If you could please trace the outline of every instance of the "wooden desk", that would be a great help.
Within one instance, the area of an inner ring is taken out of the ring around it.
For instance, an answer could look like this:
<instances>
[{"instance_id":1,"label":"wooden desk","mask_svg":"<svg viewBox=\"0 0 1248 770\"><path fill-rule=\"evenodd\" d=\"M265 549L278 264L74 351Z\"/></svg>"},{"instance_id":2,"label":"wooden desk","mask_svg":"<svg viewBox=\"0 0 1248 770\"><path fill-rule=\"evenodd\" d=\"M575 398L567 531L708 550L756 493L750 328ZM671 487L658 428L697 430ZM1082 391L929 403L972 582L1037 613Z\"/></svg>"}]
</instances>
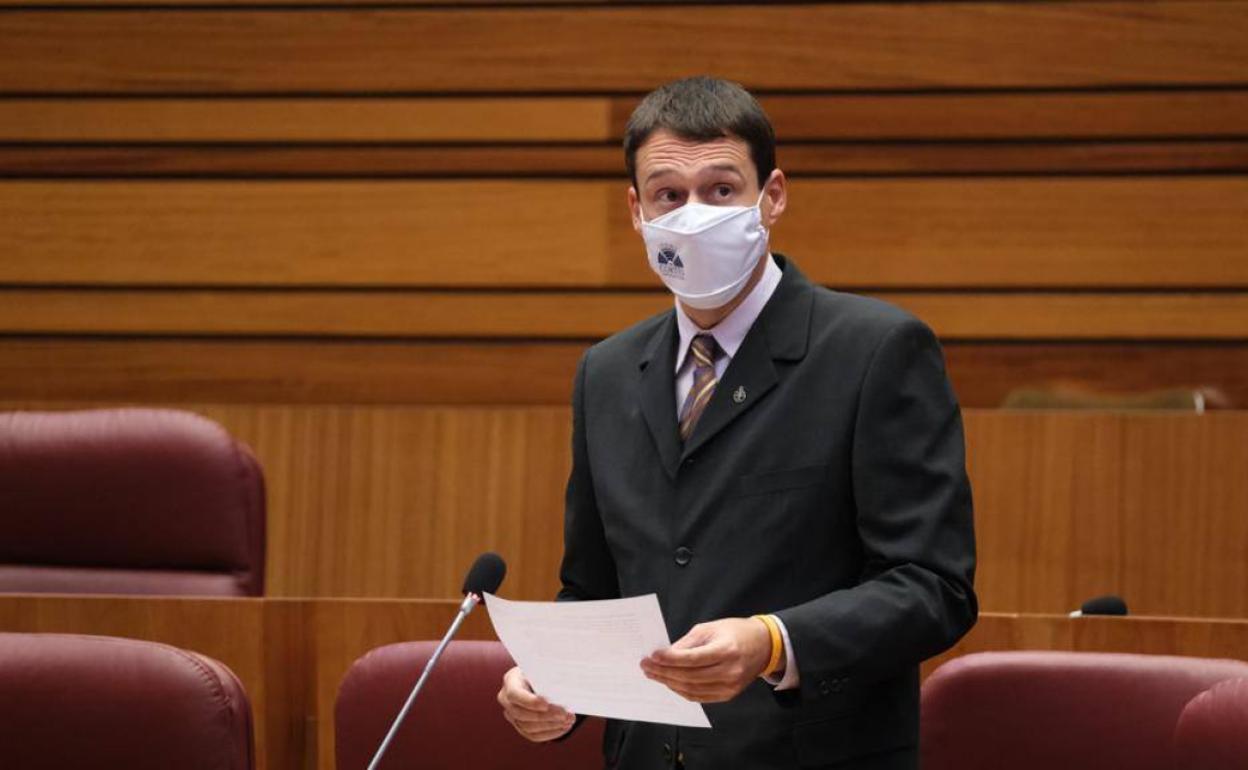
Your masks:
<instances>
[{"instance_id":1,"label":"wooden desk","mask_svg":"<svg viewBox=\"0 0 1248 770\"><path fill-rule=\"evenodd\" d=\"M224 662L239 676L250 696L256 722L257 759L261 770L334 769L333 707L339 683L351 663L370 649L394 642L441 637L455 613L458 603L444 600L314 599L231 599L39 595L0 595L0 631L105 634L158 641L201 652ZM1072 619L1064 616L985 613L968 636L951 651L924 665L925 676L941 662L968 652L1020 649L1111 651L1248 659L1248 620L1184 619L1145 617ZM484 612L477 612L467 621L458 638L489 639L494 637Z\"/></svg>"}]
</instances>

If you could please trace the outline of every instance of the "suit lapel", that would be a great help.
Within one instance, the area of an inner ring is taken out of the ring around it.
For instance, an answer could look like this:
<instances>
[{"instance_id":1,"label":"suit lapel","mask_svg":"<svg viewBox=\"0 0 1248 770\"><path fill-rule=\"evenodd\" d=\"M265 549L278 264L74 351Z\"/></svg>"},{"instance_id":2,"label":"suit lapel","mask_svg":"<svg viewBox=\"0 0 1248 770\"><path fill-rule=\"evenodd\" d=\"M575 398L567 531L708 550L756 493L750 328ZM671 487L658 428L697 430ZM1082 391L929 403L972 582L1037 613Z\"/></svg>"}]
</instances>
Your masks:
<instances>
[{"instance_id":1,"label":"suit lapel","mask_svg":"<svg viewBox=\"0 0 1248 770\"><path fill-rule=\"evenodd\" d=\"M639 365L640 384L639 393L641 411L657 450L664 469L670 478L675 478L681 457L681 445L678 430L675 396L675 375L674 370L677 340L678 336L674 310L656 332L647 346Z\"/></svg>"},{"instance_id":2,"label":"suit lapel","mask_svg":"<svg viewBox=\"0 0 1248 770\"><path fill-rule=\"evenodd\" d=\"M779 383L779 375L773 360L797 361L805 356L813 297L813 287L794 265L777 253L775 258L784 271L780 283L746 336L725 372L688 441L684 444L681 458L694 452L761 401Z\"/></svg>"}]
</instances>

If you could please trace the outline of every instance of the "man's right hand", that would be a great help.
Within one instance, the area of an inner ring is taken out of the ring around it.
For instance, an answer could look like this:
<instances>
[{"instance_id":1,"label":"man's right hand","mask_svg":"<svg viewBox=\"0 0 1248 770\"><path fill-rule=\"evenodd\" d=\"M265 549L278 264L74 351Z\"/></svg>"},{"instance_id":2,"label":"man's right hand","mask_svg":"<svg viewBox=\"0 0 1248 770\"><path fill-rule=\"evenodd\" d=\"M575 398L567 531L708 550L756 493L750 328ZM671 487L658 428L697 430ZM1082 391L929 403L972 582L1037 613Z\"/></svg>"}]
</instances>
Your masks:
<instances>
[{"instance_id":1,"label":"man's right hand","mask_svg":"<svg viewBox=\"0 0 1248 770\"><path fill-rule=\"evenodd\" d=\"M504 675L502 687L498 694L498 701L502 707L504 716L523 737L535 742L549 741L561 737L571 729L575 722L575 716L561 707L551 704L535 693L519 667L513 667Z\"/></svg>"}]
</instances>

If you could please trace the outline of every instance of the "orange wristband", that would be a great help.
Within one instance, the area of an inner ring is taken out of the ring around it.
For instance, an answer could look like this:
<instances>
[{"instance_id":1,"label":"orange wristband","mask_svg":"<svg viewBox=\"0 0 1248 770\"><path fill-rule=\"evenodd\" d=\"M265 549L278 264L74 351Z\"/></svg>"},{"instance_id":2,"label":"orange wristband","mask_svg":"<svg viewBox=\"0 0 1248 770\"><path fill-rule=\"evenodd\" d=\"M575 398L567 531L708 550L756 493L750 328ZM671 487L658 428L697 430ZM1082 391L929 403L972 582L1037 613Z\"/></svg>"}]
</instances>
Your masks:
<instances>
[{"instance_id":1,"label":"orange wristband","mask_svg":"<svg viewBox=\"0 0 1248 770\"><path fill-rule=\"evenodd\" d=\"M769 662L760 676L764 677L772 676L779 666L784 647L782 637L777 622L769 615L755 615L754 618L760 620L767 627L771 640L771 652Z\"/></svg>"}]
</instances>

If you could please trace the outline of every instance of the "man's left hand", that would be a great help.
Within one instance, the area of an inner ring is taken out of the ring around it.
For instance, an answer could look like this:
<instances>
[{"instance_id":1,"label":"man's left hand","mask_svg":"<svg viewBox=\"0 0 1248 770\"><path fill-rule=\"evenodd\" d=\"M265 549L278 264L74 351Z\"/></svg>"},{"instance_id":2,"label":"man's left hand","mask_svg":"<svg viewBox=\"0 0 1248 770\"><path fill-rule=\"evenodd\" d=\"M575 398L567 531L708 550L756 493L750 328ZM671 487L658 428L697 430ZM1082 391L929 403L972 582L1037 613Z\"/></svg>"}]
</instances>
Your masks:
<instances>
[{"instance_id":1,"label":"man's left hand","mask_svg":"<svg viewBox=\"0 0 1248 770\"><path fill-rule=\"evenodd\" d=\"M697 625L670 647L656 652L642 661L641 666L647 677L663 684L689 701L708 703L727 701L736 696L766 668L771 652L771 637L768 628L761 620L753 618L729 618Z\"/></svg>"}]
</instances>

